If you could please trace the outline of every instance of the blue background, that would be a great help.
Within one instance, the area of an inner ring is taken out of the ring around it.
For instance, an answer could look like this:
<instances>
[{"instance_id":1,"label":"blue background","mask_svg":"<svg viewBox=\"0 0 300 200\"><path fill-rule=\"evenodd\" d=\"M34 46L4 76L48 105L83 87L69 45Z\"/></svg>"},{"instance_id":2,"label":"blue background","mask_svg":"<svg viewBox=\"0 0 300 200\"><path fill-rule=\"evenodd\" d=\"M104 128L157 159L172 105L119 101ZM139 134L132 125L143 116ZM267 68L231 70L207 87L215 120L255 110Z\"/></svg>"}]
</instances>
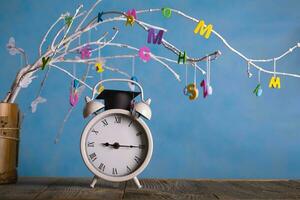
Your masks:
<instances>
[{"instance_id":1,"label":"blue background","mask_svg":"<svg viewBox=\"0 0 300 200\"><path fill-rule=\"evenodd\" d=\"M257 83L257 72L253 69L253 77L249 79L246 72L247 65L245 61L227 49L220 40L213 35L207 40L192 33L196 24L174 14L168 20L159 13L138 15L138 18L150 23L164 27L169 30L163 37L182 50L186 50L189 56L199 57L219 49L223 55L212 63L211 78L214 94L206 99L200 96L197 101L191 102L182 93L184 85L184 65L170 64L181 75L183 82L179 82L160 64L152 60L146 64L136 59L136 74L144 88L146 97L151 97L153 117L148 123L152 131L154 142L154 152L151 162L141 176L145 177L194 178L300 178L300 147L300 125L299 96L300 80L295 78L281 77L282 89L278 90L267 88L270 75L262 74L263 95L258 98L252 92ZM184 1L180 0L164 1L104 0L97 8L94 16L99 11L116 10L125 11L129 9L158 8L168 6L182 11L194 17L213 24L215 30L222 34L232 45L250 58L266 58L278 56L299 41L300 2L296 0L281 1L277 0L229 1L210 0L200 1ZM19 175L24 176L92 176L81 159L79 145L81 132L87 121L82 119L83 98L66 124L60 143L54 145L54 139L69 105L68 100L69 88L71 79L53 68L41 94L49 101L40 105L36 113L32 114L29 108L30 103L34 99L44 72L37 72L38 77L29 88L22 90L17 100L25 116L21 134ZM39 44L44 34L61 13L68 11L73 14L80 1L70 0L66 1L56 0L39 1L31 0L11 0L1 2L0 13L0 52L1 58L0 95L3 99L20 67L20 56L10 56L5 46L10 36L15 36L17 46L25 49L32 64L37 57ZM120 28L120 34L116 40L140 48L146 44L155 53L177 59L175 55L160 46L150 45L146 43L147 34L137 26L125 27L123 21L106 25L90 34L95 39L106 31L112 32L112 25ZM278 70L300 74L300 66L299 49L276 64ZM131 59L108 61L109 65L131 72ZM102 51L102 55L134 53L130 51L107 47ZM104 78L117 77L121 76L106 71ZM94 1L82 1L87 9ZM193 70L191 67L188 76L191 83ZM268 63L263 66L268 69L272 69L272 63ZM204 77L198 73L197 80L201 81ZM66 69L71 70L73 65L65 65ZM84 66L77 66L78 74ZM87 41L86 34L81 41ZM86 90L84 95L91 95ZM98 75L93 71L93 77Z\"/></svg>"}]
</instances>

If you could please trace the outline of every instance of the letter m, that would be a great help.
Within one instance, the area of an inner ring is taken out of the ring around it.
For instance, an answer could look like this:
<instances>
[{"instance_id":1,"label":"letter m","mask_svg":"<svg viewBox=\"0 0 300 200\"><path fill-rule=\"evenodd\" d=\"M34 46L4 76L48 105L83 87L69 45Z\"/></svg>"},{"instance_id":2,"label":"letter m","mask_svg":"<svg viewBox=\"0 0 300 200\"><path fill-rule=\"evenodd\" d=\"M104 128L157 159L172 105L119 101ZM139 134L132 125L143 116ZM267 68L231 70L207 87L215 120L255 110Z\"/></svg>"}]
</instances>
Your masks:
<instances>
[{"instance_id":1,"label":"letter m","mask_svg":"<svg viewBox=\"0 0 300 200\"><path fill-rule=\"evenodd\" d=\"M205 23L202 19L198 24L194 30L194 33L197 34L199 32L200 35L205 37L207 39L209 38L212 31L213 26L211 24L207 25L205 25Z\"/></svg>"},{"instance_id":2,"label":"letter m","mask_svg":"<svg viewBox=\"0 0 300 200\"><path fill-rule=\"evenodd\" d=\"M151 40L153 44L161 44L162 39L164 31L163 30L159 30L158 34L156 36L155 31L153 28L150 28L148 31L148 38L147 42L150 43L151 43Z\"/></svg>"},{"instance_id":3,"label":"letter m","mask_svg":"<svg viewBox=\"0 0 300 200\"><path fill-rule=\"evenodd\" d=\"M275 77L273 76L270 81L269 84L269 88L276 88L280 89L281 88L280 77Z\"/></svg>"},{"instance_id":4,"label":"letter m","mask_svg":"<svg viewBox=\"0 0 300 200\"><path fill-rule=\"evenodd\" d=\"M126 14L129 16L133 16L135 20L136 18L137 20L136 11L135 9L130 10L132 11L128 10Z\"/></svg>"}]
</instances>

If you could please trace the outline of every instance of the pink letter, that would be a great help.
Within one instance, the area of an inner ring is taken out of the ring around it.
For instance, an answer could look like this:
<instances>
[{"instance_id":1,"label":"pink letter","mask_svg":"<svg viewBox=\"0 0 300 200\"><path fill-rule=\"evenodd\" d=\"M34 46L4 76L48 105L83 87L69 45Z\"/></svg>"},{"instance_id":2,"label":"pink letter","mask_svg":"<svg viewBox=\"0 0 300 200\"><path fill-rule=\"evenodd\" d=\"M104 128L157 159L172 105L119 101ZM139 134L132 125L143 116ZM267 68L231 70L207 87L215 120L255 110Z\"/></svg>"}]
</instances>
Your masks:
<instances>
[{"instance_id":1,"label":"pink letter","mask_svg":"<svg viewBox=\"0 0 300 200\"><path fill-rule=\"evenodd\" d=\"M130 10L132 11L128 10L126 14L129 16L133 16L135 20L136 18L137 20L136 11L135 9Z\"/></svg>"},{"instance_id":2,"label":"pink letter","mask_svg":"<svg viewBox=\"0 0 300 200\"><path fill-rule=\"evenodd\" d=\"M206 81L204 80L203 79L200 85L202 88L203 86L203 97L206 98L208 94L207 89Z\"/></svg>"},{"instance_id":3,"label":"pink letter","mask_svg":"<svg viewBox=\"0 0 300 200\"><path fill-rule=\"evenodd\" d=\"M71 90L69 100L71 106L73 107L77 105L78 101L78 95L75 91L74 95L73 95Z\"/></svg>"},{"instance_id":4,"label":"pink letter","mask_svg":"<svg viewBox=\"0 0 300 200\"><path fill-rule=\"evenodd\" d=\"M144 46L145 47L140 48L139 52L139 56L144 62L148 62L150 59L150 49L148 47Z\"/></svg>"}]
</instances>

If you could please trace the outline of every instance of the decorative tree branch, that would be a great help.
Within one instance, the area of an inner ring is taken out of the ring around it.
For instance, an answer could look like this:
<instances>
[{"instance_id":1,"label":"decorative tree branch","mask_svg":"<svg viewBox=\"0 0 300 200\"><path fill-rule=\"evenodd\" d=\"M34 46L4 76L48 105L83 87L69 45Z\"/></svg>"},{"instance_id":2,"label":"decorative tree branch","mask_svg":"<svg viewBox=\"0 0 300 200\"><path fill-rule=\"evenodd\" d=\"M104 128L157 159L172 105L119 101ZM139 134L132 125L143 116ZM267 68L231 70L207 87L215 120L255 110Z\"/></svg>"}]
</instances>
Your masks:
<instances>
[{"instance_id":1,"label":"decorative tree branch","mask_svg":"<svg viewBox=\"0 0 300 200\"><path fill-rule=\"evenodd\" d=\"M102 15L120 15L102 20L98 20L96 16L90 21L86 23L87 20L101 0L97 0L91 8L87 11L79 12L83 5L80 5L76 10L73 16L67 13L61 15L50 27L44 36L39 47L39 56L33 64L29 64L27 57L24 50L17 47L12 43L7 46L10 52L14 51L23 55L26 65L18 72L10 90L3 101L13 103L24 85L29 85L34 77L35 73L44 66L43 59L50 58L49 62L47 64L49 67L57 69L76 80L90 89L92 88L86 83L85 78L81 79L76 77L66 70L65 67L59 67L57 63L84 63L88 65L86 77L87 75L88 77L89 65L97 63L97 57L85 59L66 58L76 53L84 47L89 46L91 47L91 52L99 51L105 47L109 46L127 49L131 51L139 51L139 49L128 44L117 43L113 43L113 40L118 36L119 29L114 28L114 33L112 37L106 41L105 40L109 32L105 32L98 40L76 45L73 45L74 42L80 39L82 35L103 24L118 21L126 21L128 16L125 12L111 11L103 12ZM300 78L300 75L288 73L269 71L259 66L254 62L268 62L281 59L295 49L300 47L299 43L281 56L272 59L260 60L250 59L232 47L219 33L212 29L212 33L222 41L225 45L225 46L248 62L248 64L263 72L276 75L290 76ZM214 60L222 54L219 50L202 57L198 58L187 57L187 62L191 64L191 66L205 74L205 71L196 64L201 61ZM176 79L180 81L180 76L166 62L173 63L177 63L177 61L170 58L162 57L151 52L149 55L154 60L158 62L174 75ZM66 20L66 18L71 19L70 23L65 23L65 25L58 30L50 43L50 48L47 48L43 53L43 46L52 31L58 26L61 21ZM146 31L150 28L166 31L164 28L144 22L145 21L135 19L136 24ZM162 40L162 46L173 53L177 56L182 52L164 38ZM113 55L102 57L106 59L133 58L139 56L136 54L131 54L129 55ZM198 20L176 9L171 9L171 11L187 19L198 23ZM112 67L104 66L104 68L123 75L130 78L129 74L116 68ZM136 11L137 14L157 12L161 12L162 9L148 9L144 10ZM74 27L75 21L79 20L81 19L76 28ZM49 69L48 67L45 77L48 76ZM61 40L57 41L60 36Z\"/></svg>"}]
</instances>

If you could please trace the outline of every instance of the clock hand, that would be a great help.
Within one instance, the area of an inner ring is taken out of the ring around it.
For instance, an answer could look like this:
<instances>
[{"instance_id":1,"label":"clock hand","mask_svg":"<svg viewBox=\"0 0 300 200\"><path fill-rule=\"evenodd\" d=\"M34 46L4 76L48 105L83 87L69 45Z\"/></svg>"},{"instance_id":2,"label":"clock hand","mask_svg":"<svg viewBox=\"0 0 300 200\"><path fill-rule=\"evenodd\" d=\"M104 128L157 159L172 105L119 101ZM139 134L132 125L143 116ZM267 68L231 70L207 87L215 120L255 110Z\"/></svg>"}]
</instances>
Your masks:
<instances>
[{"instance_id":1,"label":"clock hand","mask_svg":"<svg viewBox=\"0 0 300 200\"><path fill-rule=\"evenodd\" d=\"M141 149L145 147L145 145L137 145L139 146L133 145L120 145L120 144L116 142L113 144L109 144L107 141L106 143L102 143L102 145L103 145L107 147L107 146L111 146L116 149L118 149L120 147L136 148L141 148Z\"/></svg>"}]
</instances>

